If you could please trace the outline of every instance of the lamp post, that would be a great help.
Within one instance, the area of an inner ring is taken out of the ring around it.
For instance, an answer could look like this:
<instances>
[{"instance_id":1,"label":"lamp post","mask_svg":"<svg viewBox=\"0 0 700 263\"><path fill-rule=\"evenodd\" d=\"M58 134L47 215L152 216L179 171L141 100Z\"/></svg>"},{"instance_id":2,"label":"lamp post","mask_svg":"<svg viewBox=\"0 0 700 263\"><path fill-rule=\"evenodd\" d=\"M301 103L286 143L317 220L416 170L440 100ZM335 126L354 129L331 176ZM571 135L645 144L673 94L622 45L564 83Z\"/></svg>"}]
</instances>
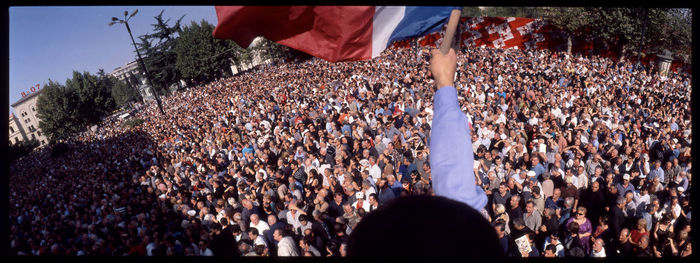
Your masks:
<instances>
[{"instance_id":1,"label":"lamp post","mask_svg":"<svg viewBox=\"0 0 700 263\"><path fill-rule=\"evenodd\" d=\"M148 81L150 85L159 109L162 114L165 115L159 96L153 85L150 74L145 65L136 45L128 23L128 20L135 16L139 10L135 9L129 16L127 11L124 12L124 19L119 19L115 17L112 17L112 21L108 24L111 26L117 23L125 24L127 30L131 38L133 44L138 56L141 65L146 75ZM127 17L128 14L128 19Z\"/></svg>"}]
</instances>

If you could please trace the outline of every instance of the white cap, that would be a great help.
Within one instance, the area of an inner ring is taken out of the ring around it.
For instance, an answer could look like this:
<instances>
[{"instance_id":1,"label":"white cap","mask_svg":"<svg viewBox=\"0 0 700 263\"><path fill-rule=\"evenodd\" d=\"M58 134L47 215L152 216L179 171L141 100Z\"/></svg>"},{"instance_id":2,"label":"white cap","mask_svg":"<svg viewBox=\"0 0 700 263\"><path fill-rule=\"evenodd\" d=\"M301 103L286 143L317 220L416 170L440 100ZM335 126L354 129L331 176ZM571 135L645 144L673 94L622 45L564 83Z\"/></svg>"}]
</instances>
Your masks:
<instances>
[{"instance_id":1,"label":"white cap","mask_svg":"<svg viewBox=\"0 0 700 263\"><path fill-rule=\"evenodd\" d=\"M537 175L536 174L535 172L530 170L530 171L527 172L527 176L529 177L533 177Z\"/></svg>"},{"instance_id":2,"label":"white cap","mask_svg":"<svg viewBox=\"0 0 700 263\"><path fill-rule=\"evenodd\" d=\"M623 180L630 180L630 175L628 174L624 174L623 176Z\"/></svg>"},{"instance_id":3,"label":"white cap","mask_svg":"<svg viewBox=\"0 0 700 263\"><path fill-rule=\"evenodd\" d=\"M677 189L678 192L684 192L685 189L683 187L679 186Z\"/></svg>"},{"instance_id":4,"label":"white cap","mask_svg":"<svg viewBox=\"0 0 700 263\"><path fill-rule=\"evenodd\" d=\"M194 216L196 215L196 211L194 210L190 210L186 213L190 216Z\"/></svg>"},{"instance_id":5,"label":"white cap","mask_svg":"<svg viewBox=\"0 0 700 263\"><path fill-rule=\"evenodd\" d=\"M359 199L361 198L364 199L364 194L361 192L357 192L356 194L356 198Z\"/></svg>"}]
</instances>

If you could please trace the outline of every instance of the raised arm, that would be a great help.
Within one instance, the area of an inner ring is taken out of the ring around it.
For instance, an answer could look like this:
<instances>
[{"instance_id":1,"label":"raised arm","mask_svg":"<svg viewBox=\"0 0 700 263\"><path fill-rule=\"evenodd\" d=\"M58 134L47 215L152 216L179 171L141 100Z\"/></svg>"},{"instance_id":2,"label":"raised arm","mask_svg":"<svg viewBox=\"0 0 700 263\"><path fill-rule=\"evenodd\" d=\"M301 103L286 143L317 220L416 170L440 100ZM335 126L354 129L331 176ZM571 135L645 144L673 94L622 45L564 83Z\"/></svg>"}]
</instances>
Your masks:
<instances>
[{"instance_id":1,"label":"raised arm","mask_svg":"<svg viewBox=\"0 0 700 263\"><path fill-rule=\"evenodd\" d=\"M456 57L455 50L451 49L447 54L443 54L434 48L430 64L430 68L437 85L434 97L434 117L432 125L430 153L430 160L432 171L433 188L436 195L442 196L462 202L479 211L487 204L487 198L485 192L476 185L473 170L473 153L470 132L465 114L460 109L457 99L457 91L454 87L453 80L456 69Z\"/></svg>"}]
</instances>

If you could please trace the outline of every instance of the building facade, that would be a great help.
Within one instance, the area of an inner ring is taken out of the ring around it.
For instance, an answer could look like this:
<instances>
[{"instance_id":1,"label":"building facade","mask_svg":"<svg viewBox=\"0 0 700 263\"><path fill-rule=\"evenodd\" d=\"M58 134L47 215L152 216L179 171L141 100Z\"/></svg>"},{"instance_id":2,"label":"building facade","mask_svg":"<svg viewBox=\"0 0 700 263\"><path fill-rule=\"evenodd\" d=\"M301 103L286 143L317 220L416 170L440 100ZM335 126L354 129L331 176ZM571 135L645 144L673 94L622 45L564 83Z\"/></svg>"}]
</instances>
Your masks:
<instances>
[{"instance_id":1,"label":"building facade","mask_svg":"<svg viewBox=\"0 0 700 263\"><path fill-rule=\"evenodd\" d=\"M48 140L44 133L39 129L39 119L37 116L37 103L39 95L42 93L43 89L39 89L38 91L30 93L11 105L17 115L15 124L18 130L21 129L20 133L24 134L23 138L26 140L36 139L40 143L40 147L45 146L48 142ZM12 129L12 120L10 126Z\"/></svg>"},{"instance_id":2,"label":"building facade","mask_svg":"<svg viewBox=\"0 0 700 263\"><path fill-rule=\"evenodd\" d=\"M113 76L121 81L123 81L130 85L136 85L139 93L144 99L149 100L154 99L153 95L151 92L151 90L147 84L147 79L141 73L139 63L136 61L132 61L121 67L118 67L108 75ZM132 83L135 79L137 83Z\"/></svg>"},{"instance_id":3,"label":"building facade","mask_svg":"<svg viewBox=\"0 0 700 263\"><path fill-rule=\"evenodd\" d=\"M26 134L23 129L19 119L18 117L11 113L9 117L9 144L12 145L20 142L27 139Z\"/></svg>"}]
</instances>

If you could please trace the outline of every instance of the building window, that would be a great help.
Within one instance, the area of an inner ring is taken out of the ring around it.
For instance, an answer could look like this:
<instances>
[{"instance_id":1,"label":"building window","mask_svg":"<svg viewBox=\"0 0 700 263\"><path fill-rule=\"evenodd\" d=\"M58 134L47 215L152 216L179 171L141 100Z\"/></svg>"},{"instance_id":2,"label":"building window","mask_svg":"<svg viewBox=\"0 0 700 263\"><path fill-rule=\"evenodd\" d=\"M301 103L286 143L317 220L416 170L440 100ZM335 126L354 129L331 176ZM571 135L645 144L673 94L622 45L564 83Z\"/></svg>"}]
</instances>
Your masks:
<instances>
[{"instance_id":1,"label":"building window","mask_svg":"<svg viewBox=\"0 0 700 263\"><path fill-rule=\"evenodd\" d=\"M14 127L9 127L10 131L11 134L15 132L13 128Z\"/></svg>"},{"instance_id":2,"label":"building window","mask_svg":"<svg viewBox=\"0 0 700 263\"><path fill-rule=\"evenodd\" d=\"M45 141L43 140L41 140L41 145L44 145L45 143Z\"/></svg>"},{"instance_id":3,"label":"building window","mask_svg":"<svg viewBox=\"0 0 700 263\"><path fill-rule=\"evenodd\" d=\"M35 134L31 134L32 140L35 140L36 138Z\"/></svg>"},{"instance_id":4,"label":"building window","mask_svg":"<svg viewBox=\"0 0 700 263\"><path fill-rule=\"evenodd\" d=\"M31 111L36 111L34 106L33 105L31 109L33 110Z\"/></svg>"},{"instance_id":5,"label":"building window","mask_svg":"<svg viewBox=\"0 0 700 263\"><path fill-rule=\"evenodd\" d=\"M30 121L30 120L28 117L26 120L25 118L25 123L29 123Z\"/></svg>"},{"instance_id":6,"label":"building window","mask_svg":"<svg viewBox=\"0 0 700 263\"><path fill-rule=\"evenodd\" d=\"M35 127L32 125L30 125L29 128L30 132L34 132L35 131Z\"/></svg>"},{"instance_id":7,"label":"building window","mask_svg":"<svg viewBox=\"0 0 700 263\"><path fill-rule=\"evenodd\" d=\"M15 143L19 143L19 141L18 137L15 137Z\"/></svg>"},{"instance_id":8,"label":"building window","mask_svg":"<svg viewBox=\"0 0 700 263\"><path fill-rule=\"evenodd\" d=\"M38 136L42 136L41 131L37 131Z\"/></svg>"}]
</instances>

